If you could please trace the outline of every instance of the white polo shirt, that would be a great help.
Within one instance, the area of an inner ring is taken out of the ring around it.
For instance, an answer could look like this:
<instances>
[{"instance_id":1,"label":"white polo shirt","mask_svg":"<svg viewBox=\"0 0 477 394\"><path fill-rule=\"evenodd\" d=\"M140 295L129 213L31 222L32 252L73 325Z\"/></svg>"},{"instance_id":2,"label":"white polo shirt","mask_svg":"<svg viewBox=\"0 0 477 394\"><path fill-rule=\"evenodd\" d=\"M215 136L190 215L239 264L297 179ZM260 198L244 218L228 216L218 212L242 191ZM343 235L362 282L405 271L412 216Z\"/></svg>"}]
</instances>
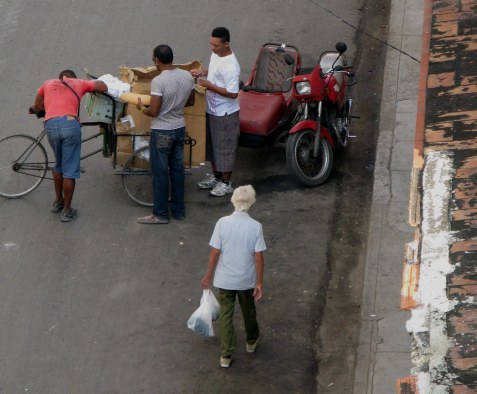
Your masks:
<instances>
[{"instance_id":1,"label":"white polo shirt","mask_svg":"<svg viewBox=\"0 0 477 394\"><path fill-rule=\"evenodd\" d=\"M253 289L256 285L256 276L255 253L265 251L266 247L263 235L261 224L249 216L247 212L236 211L232 214L221 218L217 222L212 236L209 245L221 251L218 263L215 272L213 284L215 287L228 290L246 290Z\"/></svg>"}]
</instances>

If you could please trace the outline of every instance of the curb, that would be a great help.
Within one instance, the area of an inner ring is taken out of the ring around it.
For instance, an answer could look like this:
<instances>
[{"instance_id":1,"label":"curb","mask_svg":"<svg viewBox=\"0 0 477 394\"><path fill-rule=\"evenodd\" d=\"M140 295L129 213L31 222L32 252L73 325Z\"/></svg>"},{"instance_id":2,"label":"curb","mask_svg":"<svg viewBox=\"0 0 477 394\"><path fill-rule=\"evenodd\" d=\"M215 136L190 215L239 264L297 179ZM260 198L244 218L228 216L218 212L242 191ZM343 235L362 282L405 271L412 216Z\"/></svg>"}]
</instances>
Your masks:
<instances>
[{"instance_id":1,"label":"curb","mask_svg":"<svg viewBox=\"0 0 477 394\"><path fill-rule=\"evenodd\" d=\"M430 44L432 24L432 8L433 0L424 0L424 10L421 57L421 62L418 95L414 149L413 167L412 172L410 193L409 216L409 222L412 227L417 227L420 223L420 191L419 189L421 172L424 162L424 137L427 94L427 82L429 66L430 52Z\"/></svg>"},{"instance_id":2,"label":"curb","mask_svg":"<svg viewBox=\"0 0 477 394\"><path fill-rule=\"evenodd\" d=\"M414 150L413 165L411 177L409 212L409 224L413 227L418 227L421 221L421 214L420 210L421 202L421 177L424 160L424 140L425 118L427 91L427 83L430 53L430 40L432 24L432 6L433 0L425 0L424 9L422 45L421 54L421 61L418 96L415 135L414 144ZM419 260L417 247L413 244L419 242L421 237L420 230L416 228L415 238L414 243L406 245L403 274L403 282L401 294L401 309L405 310L409 310L416 306L415 294L416 296L419 273ZM408 253L412 248L413 256L411 259Z\"/></svg>"},{"instance_id":3,"label":"curb","mask_svg":"<svg viewBox=\"0 0 477 394\"><path fill-rule=\"evenodd\" d=\"M409 211L409 222L410 226L416 228L414 241L406 245L403 268L400 307L403 310L409 311L417 306L417 296L419 285L420 271L419 250L421 238L421 233L419 227L421 220L421 179L424 162L424 139L426 107L427 97L427 83L429 67L431 31L432 27L432 14L433 0L424 0L424 8L420 72L419 81L414 148L413 164L411 176ZM416 378L411 375L404 378L398 379L396 383L396 392L399 394L418 394Z\"/></svg>"}]
</instances>

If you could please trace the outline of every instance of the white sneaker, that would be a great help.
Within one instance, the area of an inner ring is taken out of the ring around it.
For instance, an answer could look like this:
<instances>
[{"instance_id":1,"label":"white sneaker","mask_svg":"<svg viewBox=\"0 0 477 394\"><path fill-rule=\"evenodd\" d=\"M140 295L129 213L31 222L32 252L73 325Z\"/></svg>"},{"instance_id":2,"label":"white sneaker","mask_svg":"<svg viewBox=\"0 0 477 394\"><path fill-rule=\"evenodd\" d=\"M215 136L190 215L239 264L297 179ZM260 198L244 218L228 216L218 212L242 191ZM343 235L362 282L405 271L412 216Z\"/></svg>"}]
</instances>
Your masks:
<instances>
[{"instance_id":1,"label":"white sneaker","mask_svg":"<svg viewBox=\"0 0 477 394\"><path fill-rule=\"evenodd\" d=\"M222 368L229 368L229 367L231 363L231 358L230 356L226 357L221 356L220 359L220 364Z\"/></svg>"},{"instance_id":2,"label":"white sneaker","mask_svg":"<svg viewBox=\"0 0 477 394\"><path fill-rule=\"evenodd\" d=\"M197 186L202 189L211 189L215 187L218 182L221 182L213 175L215 174L206 174L206 177L201 181L197 183Z\"/></svg>"},{"instance_id":3,"label":"white sneaker","mask_svg":"<svg viewBox=\"0 0 477 394\"><path fill-rule=\"evenodd\" d=\"M246 352L250 353L254 353L258 344L259 339L257 338L255 342L251 343L246 342Z\"/></svg>"},{"instance_id":4,"label":"white sneaker","mask_svg":"<svg viewBox=\"0 0 477 394\"><path fill-rule=\"evenodd\" d=\"M232 188L231 184L227 184L221 181L218 181L218 182L214 187L210 193L213 196L221 197L233 192L233 188Z\"/></svg>"}]
</instances>

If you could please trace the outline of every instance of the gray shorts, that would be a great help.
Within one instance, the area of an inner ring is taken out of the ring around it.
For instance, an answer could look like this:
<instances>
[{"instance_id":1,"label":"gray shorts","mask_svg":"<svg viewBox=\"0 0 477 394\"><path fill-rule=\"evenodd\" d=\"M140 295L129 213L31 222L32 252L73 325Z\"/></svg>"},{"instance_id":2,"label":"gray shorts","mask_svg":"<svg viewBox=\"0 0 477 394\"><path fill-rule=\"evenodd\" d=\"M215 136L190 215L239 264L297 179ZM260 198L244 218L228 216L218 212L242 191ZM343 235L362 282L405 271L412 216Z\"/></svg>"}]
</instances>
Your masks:
<instances>
[{"instance_id":1,"label":"gray shorts","mask_svg":"<svg viewBox=\"0 0 477 394\"><path fill-rule=\"evenodd\" d=\"M236 155L240 131L239 118L239 111L223 116L217 116L206 114L206 160L214 163L218 172L231 172L234 166Z\"/></svg>"}]
</instances>

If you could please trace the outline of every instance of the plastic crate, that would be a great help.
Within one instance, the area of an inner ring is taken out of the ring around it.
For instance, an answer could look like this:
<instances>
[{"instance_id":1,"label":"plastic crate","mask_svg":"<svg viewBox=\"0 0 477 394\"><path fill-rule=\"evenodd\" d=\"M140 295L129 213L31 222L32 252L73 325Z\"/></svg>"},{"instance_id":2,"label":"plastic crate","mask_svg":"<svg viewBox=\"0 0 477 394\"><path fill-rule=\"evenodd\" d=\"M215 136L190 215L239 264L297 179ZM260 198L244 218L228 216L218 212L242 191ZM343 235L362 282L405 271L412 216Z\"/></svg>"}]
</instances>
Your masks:
<instances>
[{"instance_id":1,"label":"plastic crate","mask_svg":"<svg viewBox=\"0 0 477 394\"><path fill-rule=\"evenodd\" d=\"M123 112L124 103L119 102L112 99L104 95L95 93L86 93L86 102L85 107L86 111L92 120L96 121L110 124L114 122L113 115L113 103L115 103L115 114L116 118Z\"/></svg>"}]
</instances>

